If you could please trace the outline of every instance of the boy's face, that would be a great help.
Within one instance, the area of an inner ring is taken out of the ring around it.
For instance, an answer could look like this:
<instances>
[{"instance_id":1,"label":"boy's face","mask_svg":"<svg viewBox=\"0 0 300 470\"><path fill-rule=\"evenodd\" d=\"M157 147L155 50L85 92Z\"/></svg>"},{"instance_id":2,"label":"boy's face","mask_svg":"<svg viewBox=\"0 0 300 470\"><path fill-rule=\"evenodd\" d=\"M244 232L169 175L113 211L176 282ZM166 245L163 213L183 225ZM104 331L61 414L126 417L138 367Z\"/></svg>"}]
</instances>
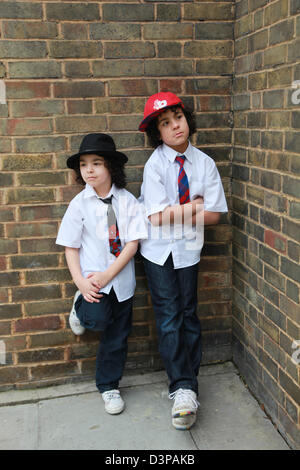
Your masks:
<instances>
[{"instance_id":1,"label":"boy's face","mask_svg":"<svg viewBox=\"0 0 300 470\"><path fill-rule=\"evenodd\" d=\"M108 193L110 189L112 184L110 172L105 165L105 158L95 154L87 154L80 156L79 166L81 175L85 183L87 183L94 188L98 195L104 196Z\"/></svg>"},{"instance_id":2,"label":"boy's face","mask_svg":"<svg viewBox=\"0 0 300 470\"><path fill-rule=\"evenodd\" d=\"M174 110L168 109L160 114L157 119L157 126L160 136L161 140L170 147L179 152L182 153L185 151L188 145L189 133L189 127L186 119L181 107L178 107Z\"/></svg>"}]
</instances>

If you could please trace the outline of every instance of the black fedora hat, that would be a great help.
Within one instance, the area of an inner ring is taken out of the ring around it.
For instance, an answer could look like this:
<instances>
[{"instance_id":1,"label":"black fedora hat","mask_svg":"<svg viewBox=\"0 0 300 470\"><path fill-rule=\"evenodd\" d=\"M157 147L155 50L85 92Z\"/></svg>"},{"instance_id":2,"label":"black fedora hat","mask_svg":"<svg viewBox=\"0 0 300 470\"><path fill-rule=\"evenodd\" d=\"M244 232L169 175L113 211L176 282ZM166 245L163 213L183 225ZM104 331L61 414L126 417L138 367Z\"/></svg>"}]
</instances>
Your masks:
<instances>
[{"instance_id":1,"label":"black fedora hat","mask_svg":"<svg viewBox=\"0 0 300 470\"><path fill-rule=\"evenodd\" d=\"M100 133L95 133L93 134L89 134L84 137L79 148L79 152L71 156L67 160L67 166L73 170L80 156L80 155L89 154L96 154L105 157L113 158L115 157L120 159L123 163L127 163L128 159L126 155L122 153L117 151L115 144L113 140L109 135Z\"/></svg>"}]
</instances>

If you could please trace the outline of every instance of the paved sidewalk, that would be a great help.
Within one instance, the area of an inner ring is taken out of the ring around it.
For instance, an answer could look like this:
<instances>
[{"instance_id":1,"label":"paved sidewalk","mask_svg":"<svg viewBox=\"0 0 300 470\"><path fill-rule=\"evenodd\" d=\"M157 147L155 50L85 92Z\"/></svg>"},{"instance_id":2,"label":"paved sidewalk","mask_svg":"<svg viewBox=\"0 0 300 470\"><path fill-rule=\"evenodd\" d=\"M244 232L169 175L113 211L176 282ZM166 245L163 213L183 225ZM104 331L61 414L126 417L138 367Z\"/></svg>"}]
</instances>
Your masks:
<instances>
[{"instance_id":1,"label":"paved sidewalk","mask_svg":"<svg viewBox=\"0 0 300 470\"><path fill-rule=\"evenodd\" d=\"M278 432L240 379L237 371L231 362L201 367L199 377L199 400L201 404L196 425L189 431L176 431L171 424L171 412L172 402L168 399L167 380L165 372L158 372L141 375L124 377L121 384L121 391L126 404L126 409L122 414L113 416L105 413L102 399L93 382L55 386L32 390L9 391L0 393L0 450L15 450L84 450L267 450L288 450L289 446Z\"/></svg>"}]
</instances>

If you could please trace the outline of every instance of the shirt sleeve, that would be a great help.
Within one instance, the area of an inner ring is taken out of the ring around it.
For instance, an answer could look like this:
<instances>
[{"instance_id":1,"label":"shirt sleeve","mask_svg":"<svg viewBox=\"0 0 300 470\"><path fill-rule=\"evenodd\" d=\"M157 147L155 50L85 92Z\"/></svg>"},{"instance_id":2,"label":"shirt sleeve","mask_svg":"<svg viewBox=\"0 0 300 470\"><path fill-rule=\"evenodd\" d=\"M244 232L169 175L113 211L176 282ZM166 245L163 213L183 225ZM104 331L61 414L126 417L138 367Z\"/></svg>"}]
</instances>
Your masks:
<instances>
[{"instance_id":1,"label":"shirt sleeve","mask_svg":"<svg viewBox=\"0 0 300 470\"><path fill-rule=\"evenodd\" d=\"M83 227L83 218L78 202L74 198L70 203L64 215L57 235L56 244L74 248L80 248L81 244L82 233Z\"/></svg>"},{"instance_id":2,"label":"shirt sleeve","mask_svg":"<svg viewBox=\"0 0 300 470\"><path fill-rule=\"evenodd\" d=\"M170 205L169 199L167 195L164 183L162 179L162 176L157 165L150 161L145 165L144 171L142 188L141 189L141 197L140 199L143 203L146 217L162 211Z\"/></svg>"},{"instance_id":3,"label":"shirt sleeve","mask_svg":"<svg viewBox=\"0 0 300 470\"><path fill-rule=\"evenodd\" d=\"M204 201L204 209L208 211L215 212L227 212L228 210L227 204L222 183L218 170L214 161L210 157L206 163L205 181L205 185L203 197Z\"/></svg>"},{"instance_id":4,"label":"shirt sleeve","mask_svg":"<svg viewBox=\"0 0 300 470\"><path fill-rule=\"evenodd\" d=\"M143 205L133 196L128 199L127 218L127 227L125 239L125 244L131 241L140 240L148 238L148 226Z\"/></svg>"}]
</instances>

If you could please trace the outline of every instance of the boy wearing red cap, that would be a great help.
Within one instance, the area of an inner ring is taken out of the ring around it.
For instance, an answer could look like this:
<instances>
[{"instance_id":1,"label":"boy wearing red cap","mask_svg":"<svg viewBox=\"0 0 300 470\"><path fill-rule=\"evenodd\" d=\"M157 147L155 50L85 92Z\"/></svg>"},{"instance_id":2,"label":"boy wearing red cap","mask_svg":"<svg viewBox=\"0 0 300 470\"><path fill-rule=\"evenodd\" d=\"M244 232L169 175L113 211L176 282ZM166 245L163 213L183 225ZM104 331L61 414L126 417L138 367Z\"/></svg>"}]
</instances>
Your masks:
<instances>
[{"instance_id":1,"label":"boy wearing red cap","mask_svg":"<svg viewBox=\"0 0 300 470\"><path fill-rule=\"evenodd\" d=\"M228 210L221 180L214 161L207 155L190 144L189 138L196 130L194 115L185 108L180 98L169 92L161 92L150 97L145 105L144 118L139 127L139 131L146 131L150 142L156 148L145 165L140 200L144 205L149 222L148 229L149 235L147 239L141 241L141 253L143 258L157 324L159 348L170 382L169 387L170 398L174 400L172 411L172 424L177 429L188 429L196 422L198 386L197 378L202 355L201 340L201 328L197 313L197 286L198 264L203 243L203 225L217 224L221 213Z\"/></svg>"}]
</instances>

